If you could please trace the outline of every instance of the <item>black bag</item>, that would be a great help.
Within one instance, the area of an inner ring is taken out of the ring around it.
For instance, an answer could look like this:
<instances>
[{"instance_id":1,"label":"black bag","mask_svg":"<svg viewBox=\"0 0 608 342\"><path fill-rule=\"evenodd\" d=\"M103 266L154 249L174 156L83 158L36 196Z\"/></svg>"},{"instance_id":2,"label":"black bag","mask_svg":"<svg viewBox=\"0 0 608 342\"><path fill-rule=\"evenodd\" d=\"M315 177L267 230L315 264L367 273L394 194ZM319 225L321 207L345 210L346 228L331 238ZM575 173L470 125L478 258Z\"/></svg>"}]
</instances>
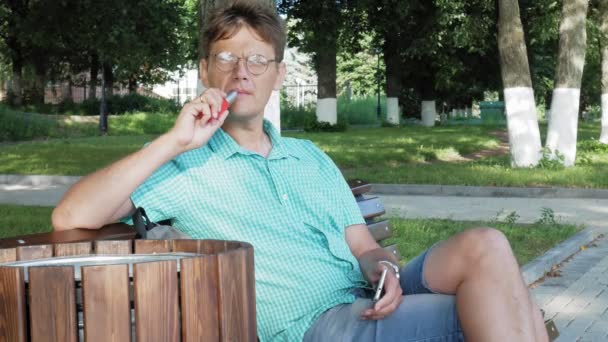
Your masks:
<instances>
[{"instance_id":1,"label":"black bag","mask_svg":"<svg viewBox=\"0 0 608 342\"><path fill-rule=\"evenodd\" d=\"M134 227L137 232L138 236L142 239L160 240L191 239L190 236L167 224L161 224L155 223L150 220L142 207L138 207L132 217Z\"/></svg>"}]
</instances>

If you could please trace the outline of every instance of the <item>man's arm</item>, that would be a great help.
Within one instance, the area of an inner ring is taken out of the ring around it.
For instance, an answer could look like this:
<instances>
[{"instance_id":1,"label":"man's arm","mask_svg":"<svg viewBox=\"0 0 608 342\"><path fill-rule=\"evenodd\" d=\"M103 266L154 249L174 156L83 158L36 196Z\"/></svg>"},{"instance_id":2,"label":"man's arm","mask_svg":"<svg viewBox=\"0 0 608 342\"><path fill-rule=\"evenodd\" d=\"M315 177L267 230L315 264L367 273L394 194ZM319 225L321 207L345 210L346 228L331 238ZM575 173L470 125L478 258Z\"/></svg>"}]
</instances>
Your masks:
<instances>
[{"instance_id":1,"label":"man's arm","mask_svg":"<svg viewBox=\"0 0 608 342\"><path fill-rule=\"evenodd\" d=\"M383 260L387 260L397 264L399 262L393 254L383 249L375 240L369 231L368 227L363 224L355 224L346 228L345 233L346 241L351 251L351 252L360 263L362 258L375 264L378 261Z\"/></svg>"},{"instance_id":2,"label":"man's arm","mask_svg":"<svg viewBox=\"0 0 608 342\"><path fill-rule=\"evenodd\" d=\"M216 113L221 106L225 94L217 89L207 89L203 95L183 107L172 129L141 150L134 153L105 168L98 171L80 180L65 194L53 212L52 217L52 223L55 230L64 230L78 228L98 229L102 226L127 216L133 212L134 206L130 198L131 194L162 165L184 152L203 146L223 124L228 112Z\"/></svg>"}]
</instances>

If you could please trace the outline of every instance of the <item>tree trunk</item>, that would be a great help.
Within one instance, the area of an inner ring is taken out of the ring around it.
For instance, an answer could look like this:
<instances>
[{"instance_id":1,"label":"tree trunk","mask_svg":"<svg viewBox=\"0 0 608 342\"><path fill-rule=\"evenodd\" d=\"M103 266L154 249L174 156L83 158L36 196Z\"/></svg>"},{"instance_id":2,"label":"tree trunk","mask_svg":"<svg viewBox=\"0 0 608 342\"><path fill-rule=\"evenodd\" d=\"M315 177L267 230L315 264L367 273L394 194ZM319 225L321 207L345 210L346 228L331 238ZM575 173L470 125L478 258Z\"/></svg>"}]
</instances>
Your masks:
<instances>
[{"instance_id":1,"label":"tree trunk","mask_svg":"<svg viewBox=\"0 0 608 342\"><path fill-rule=\"evenodd\" d=\"M225 6L240 0L199 0L198 14L199 32L202 33L206 28L210 15L214 9L220 6ZM273 91L264 111L264 117L271 122L279 133L281 132L280 117L280 100L279 91L273 90ZM199 59L205 58L207 53L203 48L203 35L199 33ZM252 0L269 6L276 10L276 5L275 0ZM203 88L199 81L202 90Z\"/></svg>"},{"instance_id":2,"label":"tree trunk","mask_svg":"<svg viewBox=\"0 0 608 342\"><path fill-rule=\"evenodd\" d=\"M337 64L335 40L333 42L333 46L327 46L321 51L316 51L315 61L315 68L318 76L316 118L318 122L327 122L331 124L337 124L336 76ZM328 36L332 34L329 32Z\"/></svg>"},{"instance_id":3,"label":"tree trunk","mask_svg":"<svg viewBox=\"0 0 608 342\"><path fill-rule=\"evenodd\" d=\"M136 75L131 75L131 76L128 81L128 90L130 94L136 93L137 88L137 84Z\"/></svg>"},{"instance_id":4,"label":"tree trunk","mask_svg":"<svg viewBox=\"0 0 608 342\"><path fill-rule=\"evenodd\" d=\"M552 98L546 146L554 156L563 156L565 167L574 165L576 154L577 130L581 83L583 72L586 50L586 20L588 5L588 0L564 0L560 28L560 38L555 85Z\"/></svg>"},{"instance_id":5,"label":"tree trunk","mask_svg":"<svg viewBox=\"0 0 608 342\"><path fill-rule=\"evenodd\" d=\"M520 17L518 0L497 0L499 8L498 33L498 44L506 110L507 124L512 164L515 167L527 167L537 165L541 154L541 144L540 135L536 113L536 108L529 67L523 29Z\"/></svg>"},{"instance_id":6,"label":"tree trunk","mask_svg":"<svg viewBox=\"0 0 608 342\"><path fill-rule=\"evenodd\" d=\"M99 123L100 135L107 135L108 131L108 123L107 116L108 114L106 96L106 77L107 73L105 69L107 64L105 62L102 66L101 94L100 102Z\"/></svg>"},{"instance_id":7,"label":"tree trunk","mask_svg":"<svg viewBox=\"0 0 608 342\"><path fill-rule=\"evenodd\" d=\"M387 32L385 36L384 51L384 60L386 68L386 75L387 117L387 122L397 125L400 123L399 103L398 99L401 91L401 81L400 76L402 72L401 68L402 66L399 51L398 36Z\"/></svg>"},{"instance_id":8,"label":"tree trunk","mask_svg":"<svg viewBox=\"0 0 608 342\"><path fill-rule=\"evenodd\" d=\"M601 79L602 87L601 103L602 117L602 124L600 140L601 143L608 144L608 0L602 0L600 7L601 27L601 56L602 60L601 69L602 75Z\"/></svg>"},{"instance_id":9,"label":"tree trunk","mask_svg":"<svg viewBox=\"0 0 608 342\"><path fill-rule=\"evenodd\" d=\"M88 98L91 99L96 99L96 88L99 69L100 68L99 59L98 55L96 53L92 53L91 56L90 73L89 90L89 94Z\"/></svg>"},{"instance_id":10,"label":"tree trunk","mask_svg":"<svg viewBox=\"0 0 608 342\"><path fill-rule=\"evenodd\" d=\"M104 62L103 65L102 71L103 73L103 77L105 85L105 95L106 97L111 96L113 95L114 81L113 71L112 68L112 64L108 62Z\"/></svg>"},{"instance_id":11,"label":"tree trunk","mask_svg":"<svg viewBox=\"0 0 608 342\"><path fill-rule=\"evenodd\" d=\"M19 106L23 104L22 78L23 62L22 58L12 58L12 77L9 89L8 90L8 102L12 105Z\"/></svg>"},{"instance_id":12,"label":"tree trunk","mask_svg":"<svg viewBox=\"0 0 608 342\"><path fill-rule=\"evenodd\" d=\"M421 83L421 95L422 99L421 106L421 116L422 124L427 127L431 127L435 125L437 115L436 106L435 74L435 70L431 67L427 66L428 67L426 75Z\"/></svg>"},{"instance_id":13,"label":"tree trunk","mask_svg":"<svg viewBox=\"0 0 608 342\"><path fill-rule=\"evenodd\" d=\"M34 80L30 94L30 102L34 104L43 104L45 99L46 70L45 62L40 60L34 61Z\"/></svg>"}]
</instances>

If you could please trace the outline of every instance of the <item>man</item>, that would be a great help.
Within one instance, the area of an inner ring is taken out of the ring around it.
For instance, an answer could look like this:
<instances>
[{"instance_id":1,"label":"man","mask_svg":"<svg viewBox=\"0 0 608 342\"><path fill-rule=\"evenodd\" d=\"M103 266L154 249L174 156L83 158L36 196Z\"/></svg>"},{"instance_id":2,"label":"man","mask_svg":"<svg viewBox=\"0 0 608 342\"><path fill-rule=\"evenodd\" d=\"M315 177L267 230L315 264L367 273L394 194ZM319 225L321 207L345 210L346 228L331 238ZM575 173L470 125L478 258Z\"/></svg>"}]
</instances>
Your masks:
<instances>
[{"instance_id":1,"label":"man","mask_svg":"<svg viewBox=\"0 0 608 342\"><path fill-rule=\"evenodd\" d=\"M131 215L137 206L143 206L153 221L171 218L174 226L193 237L247 241L254 246L258 333L261 341L462 341L464 336L471 341L547 341L540 311L530 298L507 240L496 230L483 228L466 231L436 245L399 269L393 256L378 245L369 233L347 184L333 161L309 141L280 137L270 123L263 119L264 107L272 91L280 88L286 73L283 57L285 34L281 21L272 11L251 4L237 3L214 14L204 35L206 57L200 61L200 76L207 89L201 96L183 107L172 129L139 151L84 178L68 191L53 213L53 226L58 230L82 227L94 229ZM388 268L383 298L373 305L364 289L377 282L381 270ZM218 113L223 97L231 90L238 90L238 98L228 112Z\"/></svg>"}]
</instances>

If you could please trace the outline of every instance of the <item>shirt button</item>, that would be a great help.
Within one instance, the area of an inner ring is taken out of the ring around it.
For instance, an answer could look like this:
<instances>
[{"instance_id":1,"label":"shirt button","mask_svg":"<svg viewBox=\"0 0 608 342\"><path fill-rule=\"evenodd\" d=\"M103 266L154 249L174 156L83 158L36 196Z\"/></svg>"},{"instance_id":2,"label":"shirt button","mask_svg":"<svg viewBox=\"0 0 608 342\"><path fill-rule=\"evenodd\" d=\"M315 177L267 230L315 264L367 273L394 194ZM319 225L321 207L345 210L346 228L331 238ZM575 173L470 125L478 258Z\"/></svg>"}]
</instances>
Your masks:
<instances>
[{"instance_id":1,"label":"shirt button","mask_svg":"<svg viewBox=\"0 0 608 342\"><path fill-rule=\"evenodd\" d=\"M288 199L288 195L287 194L283 194L282 196L283 200L287 200Z\"/></svg>"}]
</instances>

